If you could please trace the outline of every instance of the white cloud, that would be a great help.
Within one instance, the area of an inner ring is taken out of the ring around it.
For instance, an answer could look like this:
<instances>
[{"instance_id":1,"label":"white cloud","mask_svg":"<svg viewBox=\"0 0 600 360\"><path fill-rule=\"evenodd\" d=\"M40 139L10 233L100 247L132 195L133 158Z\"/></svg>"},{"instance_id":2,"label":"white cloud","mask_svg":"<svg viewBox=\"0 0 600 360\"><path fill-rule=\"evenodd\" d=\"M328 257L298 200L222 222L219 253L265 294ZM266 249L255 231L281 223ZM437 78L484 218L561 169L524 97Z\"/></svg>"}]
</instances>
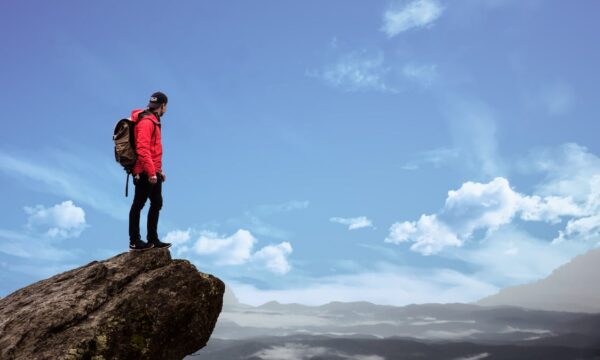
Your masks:
<instances>
[{"instance_id":1,"label":"white cloud","mask_svg":"<svg viewBox=\"0 0 600 360\"><path fill-rule=\"evenodd\" d=\"M190 247L188 245L191 238L191 229L186 230L174 230L169 232L165 235L164 240L167 243L171 243L179 256L186 253L190 251Z\"/></svg>"},{"instance_id":2,"label":"white cloud","mask_svg":"<svg viewBox=\"0 0 600 360\"><path fill-rule=\"evenodd\" d=\"M175 246L177 246L185 244L190 240L191 236L191 229L189 229L184 231L182 230L174 230L167 233L165 237L165 242L171 243Z\"/></svg>"},{"instance_id":3,"label":"white cloud","mask_svg":"<svg viewBox=\"0 0 600 360\"><path fill-rule=\"evenodd\" d=\"M500 333L505 334L524 332L532 333L542 335L547 335L551 336L554 335L553 331L545 329L525 328L514 327L509 325L507 325L505 329L500 332Z\"/></svg>"},{"instance_id":4,"label":"white cloud","mask_svg":"<svg viewBox=\"0 0 600 360\"><path fill-rule=\"evenodd\" d=\"M524 195L513 190L507 179L498 177L487 183L466 182L457 190L449 191L444 207L439 214L427 215L422 215L418 221L396 223L391 226L389 236L384 240L391 243L414 242L410 249L426 255L434 254L449 246L460 246L472 236L474 232L481 229L486 231L488 235L502 226L511 223L517 215L524 221L543 221L551 223L559 223L562 217L586 216L586 211L569 197L549 196L545 197Z\"/></svg>"},{"instance_id":5,"label":"white cloud","mask_svg":"<svg viewBox=\"0 0 600 360\"><path fill-rule=\"evenodd\" d=\"M555 239L556 243L566 240L596 241L600 234L600 158L589 152L587 148L573 143L567 143L556 148L536 150L518 165L523 173L541 173L544 177L543 181L535 188L536 192L547 197L569 197L583 209L584 213L568 221L567 225ZM556 204L557 207L565 207L565 204Z\"/></svg>"},{"instance_id":6,"label":"white cloud","mask_svg":"<svg viewBox=\"0 0 600 360\"><path fill-rule=\"evenodd\" d=\"M281 359L298 360L302 360L308 358L312 358L316 356L324 356L330 352L329 348L321 347L311 347L307 345L299 344L289 343L282 346L273 346L269 348L261 350L252 355L251 357L257 357L264 360L277 360Z\"/></svg>"},{"instance_id":7,"label":"white cloud","mask_svg":"<svg viewBox=\"0 0 600 360\"><path fill-rule=\"evenodd\" d=\"M520 162L518 167L524 174L540 173L546 176L535 189L538 194L545 195L570 196L576 201L587 201L588 197L595 196L600 199L600 186L598 181L590 181L600 175L600 158L589 152L587 148L574 143L567 143L555 148L545 148L534 151L526 158Z\"/></svg>"},{"instance_id":8,"label":"white cloud","mask_svg":"<svg viewBox=\"0 0 600 360\"><path fill-rule=\"evenodd\" d=\"M85 228L86 223L84 210L82 208L75 206L73 202L68 200L49 208L39 205L32 207L24 207L25 211L29 215L28 224L29 228L42 227L48 227L46 235L55 238L65 238L78 237Z\"/></svg>"},{"instance_id":9,"label":"white cloud","mask_svg":"<svg viewBox=\"0 0 600 360\"><path fill-rule=\"evenodd\" d=\"M411 62L405 64L400 68L393 70L394 76L389 75L394 67L386 64L384 52L369 52L364 50L351 52L341 56L336 61L319 71L310 71L306 75L320 79L330 86L348 92L360 92L375 91L385 93L398 93L402 88L401 80L405 83L411 82L425 89L431 88L437 77L437 64L422 64Z\"/></svg>"},{"instance_id":10,"label":"white cloud","mask_svg":"<svg viewBox=\"0 0 600 360\"><path fill-rule=\"evenodd\" d=\"M372 221L364 216L353 218L348 218L334 217L330 218L330 221L333 222L345 225L348 225L348 230L353 230L368 227L373 227Z\"/></svg>"},{"instance_id":11,"label":"white cloud","mask_svg":"<svg viewBox=\"0 0 600 360\"><path fill-rule=\"evenodd\" d=\"M474 329L466 329L462 330L454 330L450 331L446 330L428 330L423 334L422 338L433 340L433 339L440 340L457 340L461 339L470 338L474 335L479 334L484 332L482 330Z\"/></svg>"},{"instance_id":12,"label":"white cloud","mask_svg":"<svg viewBox=\"0 0 600 360\"><path fill-rule=\"evenodd\" d=\"M542 180L529 195L514 190L506 178L498 177L488 182L466 182L456 190L449 191L443 208L433 214L423 214L418 221L397 222L391 226L386 242L395 244L412 243L411 249L426 255L438 253L442 256L474 265L473 278L485 280L502 287L523 284L548 276L553 270L577 256L600 244L600 159L583 147L573 144L566 144L557 148L538 150L521 162L521 171L527 174L542 174ZM523 225L515 220L526 222L544 222L554 226L546 229L536 227L543 239L519 228ZM563 224L553 242L548 238L548 230ZM464 246L468 240L478 240L468 245Z\"/></svg>"},{"instance_id":13,"label":"white cloud","mask_svg":"<svg viewBox=\"0 0 600 360\"><path fill-rule=\"evenodd\" d=\"M399 267L387 264L379 264L376 269L355 273L306 279L302 281L302 286L279 289L260 289L252 285L231 280L225 281L233 289L240 302L257 306L273 300L283 303L299 303L309 305L320 305L335 301L347 302L358 301L367 301L372 303L402 306L414 303L431 303L472 302L497 292L499 288L489 283L451 269L446 269Z\"/></svg>"},{"instance_id":14,"label":"white cloud","mask_svg":"<svg viewBox=\"0 0 600 360\"><path fill-rule=\"evenodd\" d=\"M396 223L391 226L389 235L384 242L398 244L402 242L412 241L415 243L411 246L411 250L418 252L424 255L430 255L438 252L448 246L461 246L463 241L458 238L447 225L437 220L436 215L422 215L420 219L416 222L410 222Z\"/></svg>"},{"instance_id":15,"label":"white cloud","mask_svg":"<svg viewBox=\"0 0 600 360\"><path fill-rule=\"evenodd\" d=\"M571 239L575 239L587 241L592 240L600 242L600 213L592 216L569 220L565 229L560 231L558 237L554 239L555 244Z\"/></svg>"},{"instance_id":16,"label":"white cloud","mask_svg":"<svg viewBox=\"0 0 600 360\"><path fill-rule=\"evenodd\" d=\"M558 223L563 216L580 216L586 213L569 197L548 196L543 198L537 195L529 196L518 193L511 188L507 179L499 177L488 183L465 182L457 191L449 191L444 210L446 218L452 221L462 237L470 237L474 230L483 228L493 231L502 225L510 223L515 216L520 214L523 221L543 221L551 223Z\"/></svg>"},{"instance_id":17,"label":"white cloud","mask_svg":"<svg viewBox=\"0 0 600 360\"><path fill-rule=\"evenodd\" d=\"M384 66L384 57L383 53L370 54L364 51L347 54L342 57L335 63L327 67L321 71L309 73L309 75L322 79L329 85L349 92L366 91L395 92L396 90L387 85L386 80L387 75L390 69Z\"/></svg>"},{"instance_id":18,"label":"white cloud","mask_svg":"<svg viewBox=\"0 0 600 360\"><path fill-rule=\"evenodd\" d=\"M481 360L486 358L490 356L490 354L488 353L481 353L479 354L465 357L455 358L455 360Z\"/></svg>"},{"instance_id":19,"label":"white cloud","mask_svg":"<svg viewBox=\"0 0 600 360\"><path fill-rule=\"evenodd\" d=\"M265 264L266 268L275 273L280 274L285 274L291 270L291 267L288 262L287 258L292 252L292 248L291 244L287 242L284 242L277 245L272 245L266 246L253 254L252 259L254 261Z\"/></svg>"},{"instance_id":20,"label":"white cloud","mask_svg":"<svg viewBox=\"0 0 600 360\"><path fill-rule=\"evenodd\" d=\"M459 190L449 190L445 205L445 211L448 215L447 216L462 223L459 227L460 234L467 237L477 228L489 228L494 229L499 226L510 222L519 208L519 194L512 190L507 180L503 178L496 178L488 183L465 182Z\"/></svg>"},{"instance_id":21,"label":"white cloud","mask_svg":"<svg viewBox=\"0 0 600 360\"><path fill-rule=\"evenodd\" d=\"M234 235L222 239L213 233L206 233L202 234L195 244L193 248L198 255L210 255L214 256L218 265L238 265L243 264L248 261L251 257L252 248L257 241L248 230L239 229Z\"/></svg>"},{"instance_id":22,"label":"white cloud","mask_svg":"<svg viewBox=\"0 0 600 360\"><path fill-rule=\"evenodd\" d=\"M64 249L57 245L61 239L78 237L86 227L85 213L83 209L77 206L71 201L66 201L48 208L41 205L23 208L29 216L26 228L19 231L0 229L0 252L19 258L26 259L26 263L9 266L15 271L29 274L38 278L52 270L65 267L64 261L76 259L80 251L76 249ZM37 261L42 263L38 265L33 265Z\"/></svg>"},{"instance_id":23,"label":"white cloud","mask_svg":"<svg viewBox=\"0 0 600 360\"><path fill-rule=\"evenodd\" d=\"M282 359L291 360L300 360L317 358L333 358L347 360L385 360L385 358L377 355L351 355L334 349L323 347L313 347L308 345L295 343L287 343L281 346L277 345L259 351L250 356L252 358L256 357L265 360L278 360Z\"/></svg>"},{"instance_id":24,"label":"white cloud","mask_svg":"<svg viewBox=\"0 0 600 360\"><path fill-rule=\"evenodd\" d=\"M422 65L413 63L409 63L404 65L402 69L402 75L406 78L410 80L415 82L421 86L425 88L429 88L433 83L437 75L437 66L432 64L426 65Z\"/></svg>"},{"instance_id":25,"label":"white cloud","mask_svg":"<svg viewBox=\"0 0 600 360\"><path fill-rule=\"evenodd\" d=\"M191 237L192 229L186 231L176 230L169 232L165 238L165 242L172 242L174 249L178 255L188 254L201 256L211 258L216 265L223 266L257 265L264 268L273 273L282 275L288 273L291 269L288 259L293 250L290 242L285 242L265 246L254 252L254 247L258 241L249 230L240 229L230 236L225 236L209 231L201 231L198 239L191 245L188 244Z\"/></svg>"},{"instance_id":26,"label":"white cloud","mask_svg":"<svg viewBox=\"0 0 600 360\"><path fill-rule=\"evenodd\" d=\"M400 33L414 28L430 27L442 14L444 9L437 0L415 0L401 7L387 10L384 14L383 19L384 23L381 29L390 37L394 37Z\"/></svg>"},{"instance_id":27,"label":"white cloud","mask_svg":"<svg viewBox=\"0 0 600 360\"><path fill-rule=\"evenodd\" d=\"M587 212L573 201L574 200L570 197L549 196L542 198L536 195L528 197L521 197L521 219L528 221L544 221L556 224L561 221L561 217L570 216L581 216L586 214Z\"/></svg>"}]
</instances>

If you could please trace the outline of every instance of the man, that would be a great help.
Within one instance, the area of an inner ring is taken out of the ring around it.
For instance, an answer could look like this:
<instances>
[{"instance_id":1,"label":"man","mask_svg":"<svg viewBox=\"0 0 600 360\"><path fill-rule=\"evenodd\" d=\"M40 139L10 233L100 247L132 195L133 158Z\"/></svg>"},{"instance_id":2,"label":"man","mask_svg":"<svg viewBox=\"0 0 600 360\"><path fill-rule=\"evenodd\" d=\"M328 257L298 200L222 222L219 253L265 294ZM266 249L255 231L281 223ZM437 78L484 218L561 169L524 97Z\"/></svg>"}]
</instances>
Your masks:
<instances>
[{"instance_id":1,"label":"man","mask_svg":"<svg viewBox=\"0 0 600 360\"><path fill-rule=\"evenodd\" d=\"M138 156L132 172L134 177L135 193L129 216L129 224L130 250L145 250L153 247L160 248L167 248L172 245L159 240L157 231L159 216L163 201L162 196L162 184L167 179L162 169L161 117L166 113L168 98L163 92L155 92L151 97L147 109L140 109L132 111L131 120L136 124L134 129L136 150ZM147 243L141 240L139 225L141 211L148 199L150 199L150 206L147 221Z\"/></svg>"}]
</instances>

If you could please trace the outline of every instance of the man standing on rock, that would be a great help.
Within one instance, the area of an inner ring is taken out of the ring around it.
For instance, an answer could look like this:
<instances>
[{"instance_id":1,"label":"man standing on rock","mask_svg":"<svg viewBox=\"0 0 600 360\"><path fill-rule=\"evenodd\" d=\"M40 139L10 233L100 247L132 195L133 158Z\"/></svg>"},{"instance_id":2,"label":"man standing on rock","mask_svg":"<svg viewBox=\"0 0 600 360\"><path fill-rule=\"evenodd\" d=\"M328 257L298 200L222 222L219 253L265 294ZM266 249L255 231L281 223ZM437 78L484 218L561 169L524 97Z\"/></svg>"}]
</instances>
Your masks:
<instances>
[{"instance_id":1,"label":"man standing on rock","mask_svg":"<svg viewBox=\"0 0 600 360\"><path fill-rule=\"evenodd\" d=\"M137 159L132 171L135 188L135 193L129 216L129 226L130 250L145 250L153 247L160 248L168 248L172 244L159 241L157 229L160 211L163 203L162 192L162 184L167 179L162 169L161 117L166 113L168 98L163 92L157 92L151 95L147 108L132 111L131 120L135 123L134 134L137 155ZM150 201L147 222L147 242L141 241L140 230L140 213L148 198Z\"/></svg>"}]
</instances>

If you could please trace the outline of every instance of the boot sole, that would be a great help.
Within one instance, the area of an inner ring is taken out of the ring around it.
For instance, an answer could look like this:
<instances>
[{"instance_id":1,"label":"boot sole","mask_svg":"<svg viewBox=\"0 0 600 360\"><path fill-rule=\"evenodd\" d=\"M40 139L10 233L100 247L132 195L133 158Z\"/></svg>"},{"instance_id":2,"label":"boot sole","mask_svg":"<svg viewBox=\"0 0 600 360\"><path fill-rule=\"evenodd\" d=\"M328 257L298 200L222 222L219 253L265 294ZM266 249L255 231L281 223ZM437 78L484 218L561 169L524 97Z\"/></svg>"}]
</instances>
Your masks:
<instances>
[{"instance_id":1,"label":"boot sole","mask_svg":"<svg viewBox=\"0 0 600 360\"><path fill-rule=\"evenodd\" d=\"M172 245L173 244L168 244L170 245L160 247L154 246L153 247L153 248L158 249L166 249L171 247Z\"/></svg>"},{"instance_id":2,"label":"boot sole","mask_svg":"<svg viewBox=\"0 0 600 360\"><path fill-rule=\"evenodd\" d=\"M153 248L154 248L154 246L150 246L150 247L140 249L138 248L129 248L129 250L130 252L141 251L149 250Z\"/></svg>"}]
</instances>

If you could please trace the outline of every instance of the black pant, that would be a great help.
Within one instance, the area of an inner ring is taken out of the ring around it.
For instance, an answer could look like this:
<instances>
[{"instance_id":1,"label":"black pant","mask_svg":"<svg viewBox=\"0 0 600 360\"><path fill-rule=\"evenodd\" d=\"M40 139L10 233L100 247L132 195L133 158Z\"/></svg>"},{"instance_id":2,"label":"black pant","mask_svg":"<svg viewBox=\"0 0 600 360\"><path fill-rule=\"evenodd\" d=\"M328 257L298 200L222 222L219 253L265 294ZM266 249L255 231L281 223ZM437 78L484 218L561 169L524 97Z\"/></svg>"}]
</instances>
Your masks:
<instances>
[{"instance_id":1,"label":"black pant","mask_svg":"<svg viewBox=\"0 0 600 360\"><path fill-rule=\"evenodd\" d=\"M147 227L147 241L153 241L158 240L157 225L158 227L159 213L163 205L162 192L162 176L157 174L158 180L156 184L151 184L146 174L142 172L137 180L134 178L133 182L135 186L135 194L129 215L129 232L130 242L134 242L141 239L140 232L140 213L148 198L150 199L150 208L148 212Z\"/></svg>"}]
</instances>

